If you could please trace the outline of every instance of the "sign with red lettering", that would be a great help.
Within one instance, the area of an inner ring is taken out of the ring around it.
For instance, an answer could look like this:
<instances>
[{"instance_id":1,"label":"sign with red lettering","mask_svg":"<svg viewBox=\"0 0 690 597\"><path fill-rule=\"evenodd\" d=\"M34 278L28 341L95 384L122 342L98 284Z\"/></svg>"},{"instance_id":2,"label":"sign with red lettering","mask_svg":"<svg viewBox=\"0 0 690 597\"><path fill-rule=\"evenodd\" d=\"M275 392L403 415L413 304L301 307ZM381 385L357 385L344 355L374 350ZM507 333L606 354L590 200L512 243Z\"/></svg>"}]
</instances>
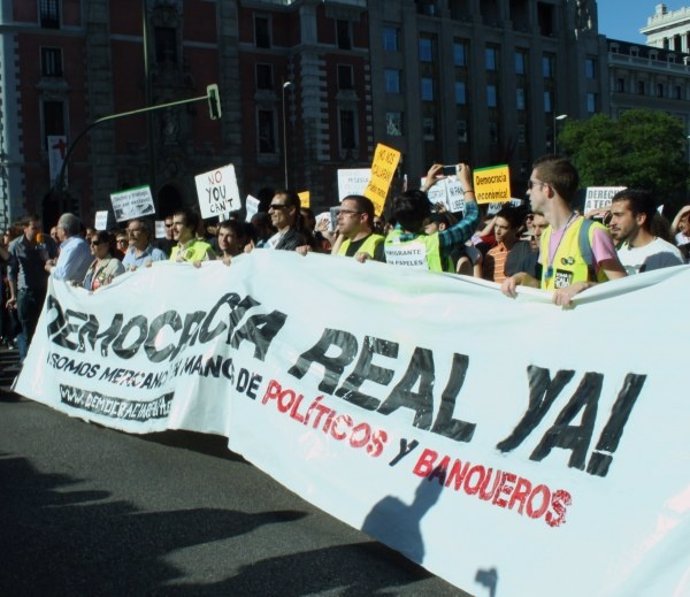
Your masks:
<instances>
[{"instance_id":1,"label":"sign with red lettering","mask_svg":"<svg viewBox=\"0 0 690 597\"><path fill-rule=\"evenodd\" d=\"M225 214L241 208L240 199L235 169L233 163L229 165L195 176L195 182L201 215L203 219L215 217L225 219Z\"/></svg>"}]
</instances>

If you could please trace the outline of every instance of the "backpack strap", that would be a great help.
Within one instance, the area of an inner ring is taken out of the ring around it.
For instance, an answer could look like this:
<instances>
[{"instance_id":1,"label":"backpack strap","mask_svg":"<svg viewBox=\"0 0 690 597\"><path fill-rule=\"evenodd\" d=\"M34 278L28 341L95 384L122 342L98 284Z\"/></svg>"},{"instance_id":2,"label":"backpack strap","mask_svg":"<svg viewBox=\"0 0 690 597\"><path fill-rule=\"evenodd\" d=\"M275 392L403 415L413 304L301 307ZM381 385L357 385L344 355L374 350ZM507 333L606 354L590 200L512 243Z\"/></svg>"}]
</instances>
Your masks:
<instances>
[{"instance_id":1,"label":"backpack strap","mask_svg":"<svg viewBox=\"0 0 690 597\"><path fill-rule=\"evenodd\" d=\"M578 241L580 253L588 267L590 281L591 281L596 279L596 274L594 266L594 257L589 236L590 230L594 220L585 217L580 228Z\"/></svg>"}]
</instances>

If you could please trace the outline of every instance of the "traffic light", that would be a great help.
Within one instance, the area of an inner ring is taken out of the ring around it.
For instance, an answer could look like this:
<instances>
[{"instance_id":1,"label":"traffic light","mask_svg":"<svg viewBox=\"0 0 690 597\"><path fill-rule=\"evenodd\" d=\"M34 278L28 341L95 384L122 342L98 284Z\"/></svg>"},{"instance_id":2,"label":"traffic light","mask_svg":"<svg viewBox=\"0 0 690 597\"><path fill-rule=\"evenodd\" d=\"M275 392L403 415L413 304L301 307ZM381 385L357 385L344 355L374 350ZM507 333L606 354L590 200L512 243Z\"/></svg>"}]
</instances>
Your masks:
<instances>
[{"instance_id":1,"label":"traffic light","mask_svg":"<svg viewBox=\"0 0 690 597\"><path fill-rule=\"evenodd\" d=\"M207 97L209 108L209 114L211 119L214 120L220 119L222 115L222 112L219 94L219 89L217 84L212 84L207 86Z\"/></svg>"}]
</instances>

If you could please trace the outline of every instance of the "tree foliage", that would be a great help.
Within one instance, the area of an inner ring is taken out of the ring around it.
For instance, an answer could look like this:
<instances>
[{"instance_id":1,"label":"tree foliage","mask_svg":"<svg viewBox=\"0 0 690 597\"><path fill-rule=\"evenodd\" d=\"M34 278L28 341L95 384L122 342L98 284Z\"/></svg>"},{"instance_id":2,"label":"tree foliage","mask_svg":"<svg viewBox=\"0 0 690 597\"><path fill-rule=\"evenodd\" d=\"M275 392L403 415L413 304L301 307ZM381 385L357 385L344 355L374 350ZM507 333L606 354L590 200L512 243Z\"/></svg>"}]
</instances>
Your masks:
<instances>
[{"instance_id":1,"label":"tree foliage","mask_svg":"<svg viewBox=\"0 0 690 597\"><path fill-rule=\"evenodd\" d=\"M688 141L683 124L680 120L661 111L637 110L626 110L617 121L603 114L596 114L588 120L567 122L558 140L559 148L572 159L578 170L581 178L581 186L622 186L647 189L653 192L660 203L683 199L686 192L689 172L687 155Z\"/></svg>"}]
</instances>

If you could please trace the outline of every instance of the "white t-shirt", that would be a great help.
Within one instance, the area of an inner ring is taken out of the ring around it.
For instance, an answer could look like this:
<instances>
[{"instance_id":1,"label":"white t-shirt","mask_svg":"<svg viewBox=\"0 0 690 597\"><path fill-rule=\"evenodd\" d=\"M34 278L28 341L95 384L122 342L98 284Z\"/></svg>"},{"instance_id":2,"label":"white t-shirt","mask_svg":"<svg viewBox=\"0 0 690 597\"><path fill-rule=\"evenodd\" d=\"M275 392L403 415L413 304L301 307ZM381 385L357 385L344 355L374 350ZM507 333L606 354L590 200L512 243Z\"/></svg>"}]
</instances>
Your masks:
<instances>
[{"instance_id":1,"label":"white t-shirt","mask_svg":"<svg viewBox=\"0 0 690 597\"><path fill-rule=\"evenodd\" d=\"M626 242L618 250L618 256L628 275L644 272L685 263L682 255L676 246L660 238L656 237L653 241L641 247L630 247Z\"/></svg>"}]
</instances>

